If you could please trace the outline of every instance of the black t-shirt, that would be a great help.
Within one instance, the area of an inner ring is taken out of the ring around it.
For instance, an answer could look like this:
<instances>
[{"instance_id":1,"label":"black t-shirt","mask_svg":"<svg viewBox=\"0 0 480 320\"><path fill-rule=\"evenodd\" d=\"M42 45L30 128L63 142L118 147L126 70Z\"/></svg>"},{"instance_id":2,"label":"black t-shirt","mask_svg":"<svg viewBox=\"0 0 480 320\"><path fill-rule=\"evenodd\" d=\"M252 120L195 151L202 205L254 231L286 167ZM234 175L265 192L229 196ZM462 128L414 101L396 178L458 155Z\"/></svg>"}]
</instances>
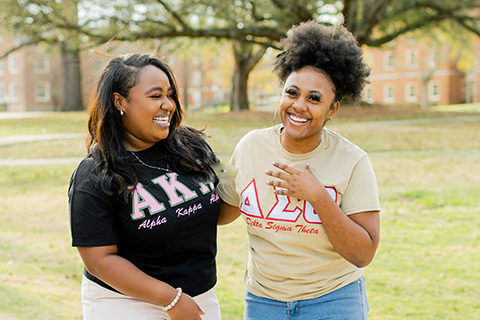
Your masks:
<instances>
[{"instance_id":1,"label":"black t-shirt","mask_svg":"<svg viewBox=\"0 0 480 320\"><path fill-rule=\"evenodd\" d=\"M141 165L136 168L138 183L126 203L117 196L107 196L101 189L93 156L87 156L79 165L72 176L69 191L69 204L72 241L72 246L83 247L117 245L118 255L127 259L148 275L165 282L174 287L180 287L192 297L210 290L216 284L216 266L215 261L217 224L220 208L219 199L213 182L200 182L196 173L179 173L151 168ZM160 158L161 150L156 145L148 149L135 153L145 164L161 168L168 168L165 160ZM106 288L110 287L86 271L88 277Z\"/></svg>"}]
</instances>

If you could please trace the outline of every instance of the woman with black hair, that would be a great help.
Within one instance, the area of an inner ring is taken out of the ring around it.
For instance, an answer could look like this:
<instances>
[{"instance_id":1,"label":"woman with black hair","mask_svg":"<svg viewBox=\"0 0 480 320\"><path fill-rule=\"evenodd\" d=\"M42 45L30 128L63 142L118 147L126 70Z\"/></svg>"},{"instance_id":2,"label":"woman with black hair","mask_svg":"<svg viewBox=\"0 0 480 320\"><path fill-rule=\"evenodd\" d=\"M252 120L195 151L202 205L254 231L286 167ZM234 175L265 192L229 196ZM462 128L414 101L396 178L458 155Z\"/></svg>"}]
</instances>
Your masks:
<instances>
[{"instance_id":1,"label":"woman with black hair","mask_svg":"<svg viewBox=\"0 0 480 320\"><path fill-rule=\"evenodd\" d=\"M367 154L356 145L323 125L337 113L342 97L358 100L370 72L362 58L362 52L351 33L342 26L327 26L311 21L292 28L282 43L284 50L276 58L275 69L283 86L283 91L278 112L283 123L270 128L254 130L240 140L230 161L239 171L235 178L219 182L218 192L222 200L222 211L219 222L224 225L242 215L247 224L250 246L246 277L245 320L264 320L367 319L368 308L362 269L372 261L379 242L379 215L380 209L376 178Z\"/></svg>"},{"instance_id":2,"label":"woman with black hair","mask_svg":"<svg viewBox=\"0 0 480 320\"><path fill-rule=\"evenodd\" d=\"M69 205L72 239L86 267L82 281L83 319L165 319L180 320L220 319L220 308L215 294L216 274L216 235L220 204L215 189L218 180L211 166L216 162L215 156L199 131L182 125L182 111L178 96L178 89L172 72L166 64L157 58L142 53L112 59L101 75L89 106L89 154L78 166L72 176L69 191Z\"/></svg>"}]
</instances>

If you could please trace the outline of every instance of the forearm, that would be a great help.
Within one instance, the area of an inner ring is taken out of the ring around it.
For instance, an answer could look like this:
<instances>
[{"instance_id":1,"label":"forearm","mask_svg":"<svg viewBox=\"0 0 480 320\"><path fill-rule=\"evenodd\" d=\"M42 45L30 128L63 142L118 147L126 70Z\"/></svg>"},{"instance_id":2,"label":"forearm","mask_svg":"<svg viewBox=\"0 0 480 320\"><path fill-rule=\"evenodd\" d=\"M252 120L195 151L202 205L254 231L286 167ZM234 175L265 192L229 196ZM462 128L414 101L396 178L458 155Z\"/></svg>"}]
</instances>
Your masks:
<instances>
[{"instance_id":1,"label":"forearm","mask_svg":"<svg viewBox=\"0 0 480 320\"><path fill-rule=\"evenodd\" d=\"M378 228L379 230L378 212L368 212L356 214L349 216L345 215L344 213L332 199L325 198L318 200L313 205L321 220L328 237L336 251L346 260L358 267L364 267L372 261L378 246L379 239Z\"/></svg>"},{"instance_id":2,"label":"forearm","mask_svg":"<svg viewBox=\"0 0 480 320\"><path fill-rule=\"evenodd\" d=\"M117 290L124 294L152 304L163 306L167 305L173 300L177 293L176 289L164 282L158 280L150 276L143 272L130 262L122 257L112 253L104 256L98 259L92 259L84 258L85 254L82 255L87 269L93 275Z\"/></svg>"}]
</instances>

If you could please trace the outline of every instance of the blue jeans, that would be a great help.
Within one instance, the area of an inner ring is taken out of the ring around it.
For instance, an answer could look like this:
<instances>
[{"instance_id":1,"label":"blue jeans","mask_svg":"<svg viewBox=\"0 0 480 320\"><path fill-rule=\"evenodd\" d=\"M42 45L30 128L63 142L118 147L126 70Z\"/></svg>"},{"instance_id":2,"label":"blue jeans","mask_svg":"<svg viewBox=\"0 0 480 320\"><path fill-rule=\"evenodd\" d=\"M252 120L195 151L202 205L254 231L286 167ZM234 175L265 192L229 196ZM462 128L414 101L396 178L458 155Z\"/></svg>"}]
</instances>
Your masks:
<instances>
[{"instance_id":1,"label":"blue jeans","mask_svg":"<svg viewBox=\"0 0 480 320\"><path fill-rule=\"evenodd\" d=\"M328 320L366 320L368 316L368 304L366 294L364 276L348 285L320 297L312 299L289 302L282 302L256 296L247 291L245 298L245 302L244 320Z\"/></svg>"}]
</instances>

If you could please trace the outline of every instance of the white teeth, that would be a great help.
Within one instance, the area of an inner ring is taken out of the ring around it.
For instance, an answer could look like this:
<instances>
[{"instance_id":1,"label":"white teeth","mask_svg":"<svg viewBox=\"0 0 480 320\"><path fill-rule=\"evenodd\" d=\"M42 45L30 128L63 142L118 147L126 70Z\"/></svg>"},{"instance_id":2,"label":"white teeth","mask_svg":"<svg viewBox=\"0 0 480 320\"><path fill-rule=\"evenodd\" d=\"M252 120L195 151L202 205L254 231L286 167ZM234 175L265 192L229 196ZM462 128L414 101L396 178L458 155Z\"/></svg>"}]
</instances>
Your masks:
<instances>
[{"instance_id":1,"label":"white teeth","mask_svg":"<svg viewBox=\"0 0 480 320\"><path fill-rule=\"evenodd\" d=\"M170 113L169 112L166 114L158 117L154 117L153 120L156 123L164 125L165 124L169 124L169 117Z\"/></svg>"},{"instance_id":2,"label":"white teeth","mask_svg":"<svg viewBox=\"0 0 480 320\"><path fill-rule=\"evenodd\" d=\"M290 119L291 119L296 122L300 122L304 123L308 121L308 119L302 118L297 117L291 114L289 114Z\"/></svg>"}]
</instances>

